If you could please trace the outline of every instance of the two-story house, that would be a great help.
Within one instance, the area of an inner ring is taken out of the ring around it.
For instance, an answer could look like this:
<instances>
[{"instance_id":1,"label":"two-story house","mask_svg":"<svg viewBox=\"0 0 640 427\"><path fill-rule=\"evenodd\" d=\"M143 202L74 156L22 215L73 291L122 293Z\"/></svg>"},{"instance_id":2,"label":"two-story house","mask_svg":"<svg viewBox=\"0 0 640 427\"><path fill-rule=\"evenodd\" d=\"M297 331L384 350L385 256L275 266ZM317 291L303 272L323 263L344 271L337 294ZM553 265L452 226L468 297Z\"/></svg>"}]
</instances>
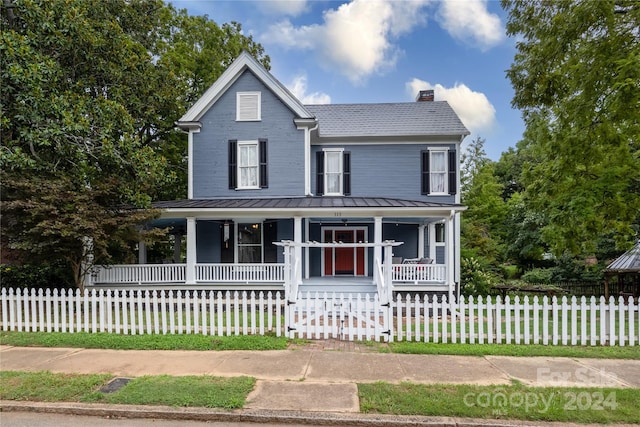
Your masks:
<instances>
[{"instance_id":1,"label":"two-story house","mask_svg":"<svg viewBox=\"0 0 640 427\"><path fill-rule=\"evenodd\" d=\"M188 199L154 203L162 210L161 225L173 227L176 237L176 264L145 265L143 252L140 257L142 265L98 268L90 284L215 287L229 289L282 289L287 286L321 285L334 291L376 291L384 280L397 291L442 292L454 295L459 278L460 198L459 169L460 143L469 132L446 101L434 101L432 91L421 91L414 103L304 105L251 55L243 52L176 124L188 134ZM186 237L186 262L179 263L179 246Z\"/></svg>"}]
</instances>

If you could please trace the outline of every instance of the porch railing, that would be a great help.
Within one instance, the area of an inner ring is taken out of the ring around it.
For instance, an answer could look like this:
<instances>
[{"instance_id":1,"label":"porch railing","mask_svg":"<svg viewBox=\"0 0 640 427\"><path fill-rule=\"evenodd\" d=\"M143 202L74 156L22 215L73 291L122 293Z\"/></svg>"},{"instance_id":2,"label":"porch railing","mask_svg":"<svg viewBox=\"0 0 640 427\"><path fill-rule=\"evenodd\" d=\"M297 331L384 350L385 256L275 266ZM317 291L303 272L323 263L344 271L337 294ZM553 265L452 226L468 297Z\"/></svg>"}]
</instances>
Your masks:
<instances>
[{"instance_id":1,"label":"porch railing","mask_svg":"<svg viewBox=\"0 0 640 427\"><path fill-rule=\"evenodd\" d=\"M442 283L446 282L446 264L392 264L392 282L416 283L429 282Z\"/></svg>"},{"instance_id":2,"label":"porch railing","mask_svg":"<svg viewBox=\"0 0 640 427\"><path fill-rule=\"evenodd\" d=\"M220 263L218 264L196 264L196 282L203 282L243 283L255 282L284 282L284 264L272 263L246 264L236 264Z\"/></svg>"},{"instance_id":3,"label":"porch railing","mask_svg":"<svg viewBox=\"0 0 640 427\"><path fill-rule=\"evenodd\" d=\"M133 264L131 265L116 265L95 267L90 278L90 285L115 284L151 284L186 283L186 264ZM271 263L263 264L210 264L202 263L196 265L195 279L197 283L271 283L284 282L284 264Z\"/></svg>"},{"instance_id":4,"label":"porch railing","mask_svg":"<svg viewBox=\"0 0 640 427\"><path fill-rule=\"evenodd\" d=\"M111 284L152 283L184 283L186 278L186 264L140 264L136 265L117 265L96 267L91 275L91 284Z\"/></svg>"}]
</instances>

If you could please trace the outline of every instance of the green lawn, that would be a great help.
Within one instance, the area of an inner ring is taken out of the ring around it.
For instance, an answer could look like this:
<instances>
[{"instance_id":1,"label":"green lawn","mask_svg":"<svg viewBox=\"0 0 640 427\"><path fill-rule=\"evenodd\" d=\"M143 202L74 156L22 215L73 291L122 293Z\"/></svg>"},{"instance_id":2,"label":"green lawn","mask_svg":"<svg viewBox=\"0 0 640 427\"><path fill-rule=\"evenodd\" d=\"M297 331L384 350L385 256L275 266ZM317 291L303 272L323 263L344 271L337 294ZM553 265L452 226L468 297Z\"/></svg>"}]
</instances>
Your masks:
<instances>
[{"instance_id":1,"label":"green lawn","mask_svg":"<svg viewBox=\"0 0 640 427\"><path fill-rule=\"evenodd\" d=\"M244 407L247 395L253 390L255 379L248 377L225 378L208 376L187 376L181 377L159 376L147 376L133 379L122 388L112 393L106 394L98 391L114 377L110 375L57 374L49 372L0 372L0 399L26 401L43 401L52 402L59 401L96 402L139 405L157 405L203 407L232 409Z\"/></svg>"},{"instance_id":2,"label":"green lawn","mask_svg":"<svg viewBox=\"0 0 640 427\"><path fill-rule=\"evenodd\" d=\"M371 384L358 384L360 412L400 415L442 416L587 423L633 423L640 420L640 389L588 388L548 388L528 387L516 382L508 386L490 386L400 383L394 384L380 382ZM136 405L162 405L180 407L203 407L227 409L243 408L247 397L255 385L255 379L248 377L225 378L209 376L149 376L134 378L120 389L110 393L99 391L114 378L107 374L59 374L48 372L18 372L6 371L0 373L0 400L105 403Z\"/></svg>"},{"instance_id":3,"label":"green lawn","mask_svg":"<svg viewBox=\"0 0 640 427\"><path fill-rule=\"evenodd\" d=\"M124 335L101 333L9 332L0 332L0 344L16 346L90 348L118 349L123 350L198 350L202 351L213 350L279 350L286 349L293 343L295 348L303 348L307 340L292 340L272 335L206 336L197 334L183 335ZM412 354L443 354L477 356L494 355L599 358L624 359L640 359L639 347L599 346L571 346L496 344L425 343L412 341L393 342L388 344L369 341L367 345L380 352L388 352Z\"/></svg>"},{"instance_id":4,"label":"green lawn","mask_svg":"<svg viewBox=\"0 0 640 427\"><path fill-rule=\"evenodd\" d=\"M361 412L402 415L445 416L483 418L516 419L522 420L588 423L636 423L640 418L640 389L588 388L545 388L527 387L517 383L509 386L477 386L473 385L415 384L410 383L392 384L379 382L371 384L358 384Z\"/></svg>"}]
</instances>

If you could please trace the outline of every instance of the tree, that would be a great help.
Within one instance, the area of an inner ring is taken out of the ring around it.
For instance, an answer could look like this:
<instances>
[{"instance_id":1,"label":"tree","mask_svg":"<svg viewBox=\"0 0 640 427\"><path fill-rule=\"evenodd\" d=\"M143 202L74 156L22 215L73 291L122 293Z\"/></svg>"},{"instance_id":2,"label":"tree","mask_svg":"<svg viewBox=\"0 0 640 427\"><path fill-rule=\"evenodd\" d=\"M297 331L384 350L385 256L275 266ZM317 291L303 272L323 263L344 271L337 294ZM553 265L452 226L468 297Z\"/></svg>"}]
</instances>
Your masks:
<instances>
[{"instance_id":1,"label":"tree","mask_svg":"<svg viewBox=\"0 0 640 427\"><path fill-rule=\"evenodd\" d=\"M462 246L467 255L484 258L487 262L492 263L503 258L502 253L504 222L506 215L506 205L502 197L503 188L496 180L494 162L487 158L483 147L486 140L479 137L470 143L462 157L462 201L468 208L462 217Z\"/></svg>"},{"instance_id":2,"label":"tree","mask_svg":"<svg viewBox=\"0 0 640 427\"><path fill-rule=\"evenodd\" d=\"M157 214L149 208L151 199L180 196L186 189L184 161L186 157L186 138L173 126L199 92L212 83L229 61L246 48L268 67L269 60L261 46L242 34L239 24L218 26L204 17L190 17L158 0L15 0L5 0L2 9L0 88L2 115L0 119L0 164L2 183L2 246L21 251L29 263L65 259L72 268L78 287L92 262L107 263L129 242L150 237L138 226ZM206 57L190 58L194 52L208 53Z\"/></svg>"},{"instance_id":3,"label":"tree","mask_svg":"<svg viewBox=\"0 0 640 427\"><path fill-rule=\"evenodd\" d=\"M559 255L567 251L576 255L593 253L599 236L615 230L619 243L628 242L633 234L633 225L640 222L640 122L637 118L640 107L640 4L636 1L551 1L543 3L531 0L503 0L502 4L508 13L507 33L518 38L516 57L507 73L515 90L513 106L523 110L527 131L525 145L535 160L523 164L524 197L533 209L544 215L546 223L542 231L544 241Z\"/></svg>"}]
</instances>

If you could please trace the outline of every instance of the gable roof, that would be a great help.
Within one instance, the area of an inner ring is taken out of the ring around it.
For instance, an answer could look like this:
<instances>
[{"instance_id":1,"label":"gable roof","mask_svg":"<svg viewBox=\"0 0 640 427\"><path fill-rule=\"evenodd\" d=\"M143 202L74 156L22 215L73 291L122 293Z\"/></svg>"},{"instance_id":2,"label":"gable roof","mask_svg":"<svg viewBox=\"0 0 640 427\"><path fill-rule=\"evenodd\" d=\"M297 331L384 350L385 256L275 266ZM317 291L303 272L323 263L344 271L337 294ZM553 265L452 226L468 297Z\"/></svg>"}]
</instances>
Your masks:
<instances>
[{"instance_id":1,"label":"gable roof","mask_svg":"<svg viewBox=\"0 0 640 427\"><path fill-rule=\"evenodd\" d=\"M640 272L640 239L634 247L619 257L606 267L606 271L627 272Z\"/></svg>"},{"instance_id":2,"label":"gable roof","mask_svg":"<svg viewBox=\"0 0 640 427\"><path fill-rule=\"evenodd\" d=\"M300 118L313 118L313 114L309 112L303 104L254 58L244 50L236 59L179 120L176 124L180 127L188 128L194 126L206 112L235 81L243 74L245 70L249 70Z\"/></svg>"},{"instance_id":3,"label":"gable roof","mask_svg":"<svg viewBox=\"0 0 640 427\"><path fill-rule=\"evenodd\" d=\"M307 110L314 114L318 120L319 124L318 132L320 137L390 136L441 135L469 135L469 131L446 101L428 101L424 102L387 103L377 104L340 104L306 105Z\"/></svg>"}]
</instances>

